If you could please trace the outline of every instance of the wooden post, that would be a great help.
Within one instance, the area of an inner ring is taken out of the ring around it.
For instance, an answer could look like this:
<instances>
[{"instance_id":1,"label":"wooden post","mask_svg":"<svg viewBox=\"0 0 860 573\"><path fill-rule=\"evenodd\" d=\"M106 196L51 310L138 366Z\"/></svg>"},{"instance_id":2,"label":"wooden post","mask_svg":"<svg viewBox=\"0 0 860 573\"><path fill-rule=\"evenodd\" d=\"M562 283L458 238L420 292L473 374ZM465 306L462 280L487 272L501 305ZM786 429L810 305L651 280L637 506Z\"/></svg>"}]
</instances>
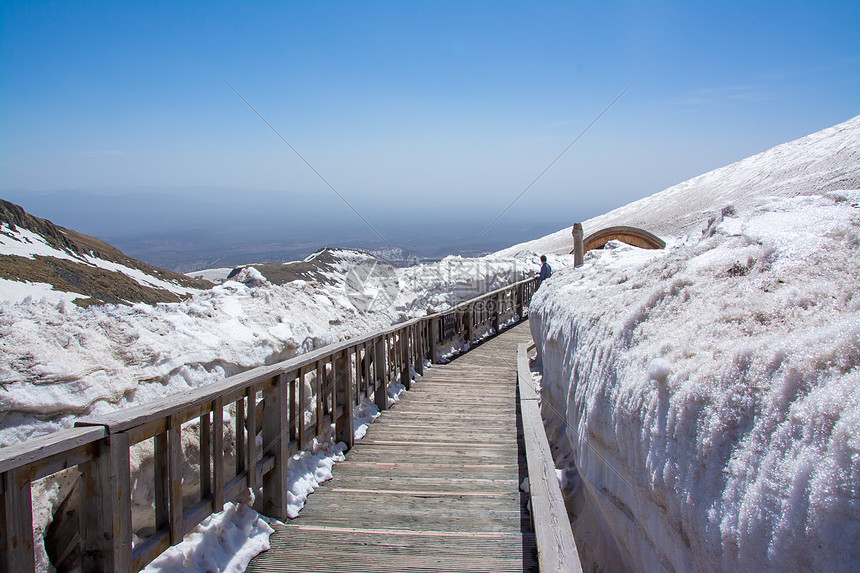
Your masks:
<instances>
[{"instance_id":1,"label":"wooden post","mask_svg":"<svg viewBox=\"0 0 860 573\"><path fill-rule=\"evenodd\" d=\"M353 350L347 349L343 353L337 372L341 375L335 378L336 382L336 395L335 412L341 405L345 411L338 418L335 425L335 440L346 444L348 448L352 448L354 441L353 412L355 399L353 395L354 381L354 371L350 363L350 355ZM358 347L354 347L354 351L358 353Z\"/></svg>"},{"instance_id":2,"label":"wooden post","mask_svg":"<svg viewBox=\"0 0 860 573\"><path fill-rule=\"evenodd\" d=\"M81 523L80 537L81 541L81 572L123 572L129 570L131 562L131 508L129 454L129 443L127 434L119 433L110 435L96 444L94 459L78 466L83 475L84 495L80 513Z\"/></svg>"},{"instance_id":3,"label":"wooden post","mask_svg":"<svg viewBox=\"0 0 860 573\"><path fill-rule=\"evenodd\" d=\"M374 390L374 402L381 412L388 408L387 384L388 380L388 373L386 372L385 341L384 337L381 336L375 340L374 347L374 363L375 367Z\"/></svg>"},{"instance_id":4,"label":"wooden post","mask_svg":"<svg viewBox=\"0 0 860 573\"><path fill-rule=\"evenodd\" d=\"M572 231L574 242L574 262L575 266L583 265L584 255L584 235L581 223L574 223Z\"/></svg>"},{"instance_id":5,"label":"wooden post","mask_svg":"<svg viewBox=\"0 0 860 573\"><path fill-rule=\"evenodd\" d=\"M432 364L437 364L436 346L439 335L439 330L438 317L430 318L430 325L429 358Z\"/></svg>"},{"instance_id":6,"label":"wooden post","mask_svg":"<svg viewBox=\"0 0 860 573\"><path fill-rule=\"evenodd\" d=\"M263 414L263 425L262 430L264 451L274 457L274 467L263 476L262 493L258 510L265 515L282 520L288 519L287 510L288 473L287 468L289 457L289 433L282 431L289 421L289 381L286 374L280 374L272 380L272 384L264 387Z\"/></svg>"},{"instance_id":7,"label":"wooden post","mask_svg":"<svg viewBox=\"0 0 860 573\"><path fill-rule=\"evenodd\" d=\"M0 477L5 477L3 492L0 496L0 530L0 569L12 572L20 572L31 571L35 569L32 514L31 486L29 477L19 468L10 470Z\"/></svg>"},{"instance_id":8,"label":"wooden post","mask_svg":"<svg viewBox=\"0 0 860 573\"><path fill-rule=\"evenodd\" d=\"M498 334L500 329L500 313L501 299L499 295L496 295L493 313L493 328L496 334Z\"/></svg>"}]
</instances>

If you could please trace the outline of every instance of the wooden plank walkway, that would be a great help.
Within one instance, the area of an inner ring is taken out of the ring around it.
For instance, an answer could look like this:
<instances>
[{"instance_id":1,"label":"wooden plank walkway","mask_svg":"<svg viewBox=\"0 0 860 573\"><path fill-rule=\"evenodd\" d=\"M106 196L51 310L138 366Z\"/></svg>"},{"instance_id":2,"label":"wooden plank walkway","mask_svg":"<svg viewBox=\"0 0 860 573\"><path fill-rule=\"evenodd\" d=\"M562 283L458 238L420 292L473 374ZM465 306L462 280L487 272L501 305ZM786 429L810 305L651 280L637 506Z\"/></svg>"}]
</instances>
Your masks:
<instances>
[{"instance_id":1,"label":"wooden plank walkway","mask_svg":"<svg viewBox=\"0 0 860 573\"><path fill-rule=\"evenodd\" d=\"M276 529L270 540L272 549L253 559L247 572L291 571L324 572L537 571L537 551L526 507L527 497L518 487L527 474L517 399L516 345L531 339L526 321L487 341L446 365L432 365L393 408L383 413L341 463L334 465L333 478L311 495L299 517Z\"/></svg>"}]
</instances>

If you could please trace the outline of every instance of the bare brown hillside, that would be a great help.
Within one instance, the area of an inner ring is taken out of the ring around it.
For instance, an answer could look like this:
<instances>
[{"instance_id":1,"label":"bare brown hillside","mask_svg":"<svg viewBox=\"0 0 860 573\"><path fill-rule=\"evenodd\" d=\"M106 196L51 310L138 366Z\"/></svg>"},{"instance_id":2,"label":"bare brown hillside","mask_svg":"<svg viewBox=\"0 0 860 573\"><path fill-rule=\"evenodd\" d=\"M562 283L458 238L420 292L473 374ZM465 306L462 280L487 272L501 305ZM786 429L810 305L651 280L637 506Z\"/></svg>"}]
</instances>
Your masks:
<instances>
[{"instance_id":1,"label":"bare brown hillside","mask_svg":"<svg viewBox=\"0 0 860 573\"><path fill-rule=\"evenodd\" d=\"M0 199L0 232L12 238L19 227L39 235L51 246L70 255L72 259L47 256L26 257L0 254L0 278L20 281L52 284L55 290L80 293L86 297L77 299L76 304L83 306L106 303L138 303L178 302L181 298L171 291L143 284L121 272L104 269L88 262L85 257L92 257L121 265L182 287L194 289L206 289L212 287L211 283L155 267L127 256L117 249L99 239L55 225L50 221L29 214L16 204Z\"/></svg>"}]
</instances>

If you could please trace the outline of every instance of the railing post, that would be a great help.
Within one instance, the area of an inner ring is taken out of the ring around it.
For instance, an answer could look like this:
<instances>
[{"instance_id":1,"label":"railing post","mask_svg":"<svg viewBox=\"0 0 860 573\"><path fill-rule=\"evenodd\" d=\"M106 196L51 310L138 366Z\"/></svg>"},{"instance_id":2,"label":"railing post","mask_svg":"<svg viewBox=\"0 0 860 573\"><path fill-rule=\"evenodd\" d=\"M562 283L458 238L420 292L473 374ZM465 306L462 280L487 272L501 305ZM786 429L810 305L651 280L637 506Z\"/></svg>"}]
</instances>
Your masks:
<instances>
[{"instance_id":1,"label":"railing post","mask_svg":"<svg viewBox=\"0 0 860 573\"><path fill-rule=\"evenodd\" d=\"M281 520L288 519L287 507L289 444L289 433L283 431L283 425L288 423L289 418L288 405L288 380L286 374L281 374L273 379L272 383L264 388L262 431L263 449L275 458L273 469L263 476L260 510L262 514ZM213 508L217 512L221 508Z\"/></svg>"},{"instance_id":2,"label":"railing post","mask_svg":"<svg viewBox=\"0 0 860 573\"><path fill-rule=\"evenodd\" d=\"M379 336L374 343L374 364L375 368L374 397L375 405L382 411L388 408L387 384L388 380L388 374L386 370L386 364L387 364L385 348L385 340L384 336Z\"/></svg>"},{"instance_id":3,"label":"railing post","mask_svg":"<svg viewBox=\"0 0 860 573\"><path fill-rule=\"evenodd\" d=\"M0 568L10 572L17 571L33 571L35 567L31 499L31 490L30 481L21 469L13 469L0 476L4 481L0 495L0 536Z\"/></svg>"},{"instance_id":4,"label":"railing post","mask_svg":"<svg viewBox=\"0 0 860 573\"><path fill-rule=\"evenodd\" d=\"M583 265L584 255L584 235L581 223L574 223L572 231L574 242L574 262L575 266Z\"/></svg>"},{"instance_id":5,"label":"railing post","mask_svg":"<svg viewBox=\"0 0 860 573\"><path fill-rule=\"evenodd\" d=\"M131 565L131 510L129 452L129 441L126 433L116 433L96 443L94 459L79 466L83 474L84 494L80 513L81 519L80 537L81 541L81 571L86 572L127 572Z\"/></svg>"},{"instance_id":6,"label":"railing post","mask_svg":"<svg viewBox=\"0 0 860 573\"><path fill-rule=\"evenodd\" d=\"M354 370L351 366L350 359L351 350L347 348L335 363L335 402L334 409L343 408L343 413L337 417L335 425L335 442L344 442L351 449L354 443L353 410L354 398L353 394L354 380ZM356 346L355 353L359 352Z\"/></svg>"},{"instance_id":7,"label":"railing post","mask_svg":"<svg viewBox=\"0 0 860 573\"><path fill-rule=\"evenodd\" d=\"M499 334L500 324L500 313L501 299L500 295L496 295L493 313L493 327L495 334Z\"/></svg>"}]
</instances>

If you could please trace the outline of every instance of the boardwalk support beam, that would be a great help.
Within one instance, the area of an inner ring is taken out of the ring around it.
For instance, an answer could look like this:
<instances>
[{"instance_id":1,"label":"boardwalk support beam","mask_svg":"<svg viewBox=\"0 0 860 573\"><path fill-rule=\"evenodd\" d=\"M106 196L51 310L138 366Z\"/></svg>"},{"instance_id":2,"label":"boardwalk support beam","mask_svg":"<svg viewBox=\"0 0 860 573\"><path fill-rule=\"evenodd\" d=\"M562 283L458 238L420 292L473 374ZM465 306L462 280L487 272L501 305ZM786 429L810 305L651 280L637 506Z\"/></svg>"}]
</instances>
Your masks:
<instances>
[{"instance_id":1,"label":"boardwalk support beam","mask_svg":"<svg viewBox=\"0 0 860 573\"><path fill-rule=\"evenodd\" d=\"M263 436L263 450L274 457L274 465L272 470L263 476L263 493L259 510L264 514L282 520L287 519L288 463L289 457L289 435L282 432L283 421L289 419L288 396L288 382L285 374L281 374L273 379L273 383L264 389L262 438ZM220 511L219 507L214 511Z\"/></svg>"},{"instance_id":2,"label":"boardwalk support beam","mask_svg":"<svg viewBox=\"0 0 860 573\"><path fill-rule=\"evenodd\" d=\"M543 424L537 395L534 389L528 362L528 348L535 344L520 343L517 349L517 376L528 470L532 523L537 538L538 556L541 571L562 571L570 573L582 572L581 565L566 509L556 474L556 470Z\"/></svg>"}]
</instances>

